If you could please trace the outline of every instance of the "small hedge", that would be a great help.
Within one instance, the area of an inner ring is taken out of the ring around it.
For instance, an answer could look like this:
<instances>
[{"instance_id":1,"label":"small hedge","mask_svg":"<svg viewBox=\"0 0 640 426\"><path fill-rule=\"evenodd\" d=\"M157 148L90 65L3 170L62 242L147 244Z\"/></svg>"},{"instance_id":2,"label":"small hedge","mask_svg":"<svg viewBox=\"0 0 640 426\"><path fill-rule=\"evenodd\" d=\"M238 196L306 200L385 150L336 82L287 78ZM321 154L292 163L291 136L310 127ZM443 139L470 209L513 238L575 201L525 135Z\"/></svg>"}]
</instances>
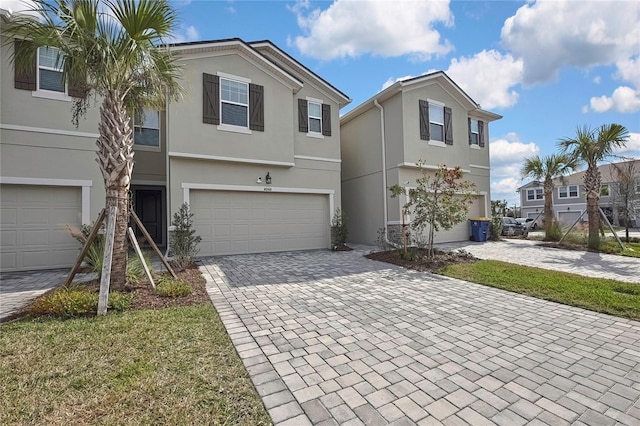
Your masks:
<instances>
[{"instance_id":1,"label":"small hedge","mask_svg":"<svg viewBox=\"0 0 640 426\"><path fill-rule=\"evenodd\" d=\"M157 294L162 297L183 297L188 295L192 293L192 289L189 284L179 279L173 279L172 277L164 275L158 279L158 284L156 288Z\"/></svg>"},{"instance_id":2,"label":"small hedge","mask_svg":"<svg viewBox=\"0 0 640 426\"><path fill-rule=\"evenodd\" d=\"M99 294L95 292L85 289L76 287L64 287L64 286L43 296L36 300L29 310L32 315L39 316L43 316L74 317L92 315L97 312ZM131 306L133 299L133 295L116 292L109 292L108 309L116 311L123 311L127 309Z\"/></svg>"}]
</instances>

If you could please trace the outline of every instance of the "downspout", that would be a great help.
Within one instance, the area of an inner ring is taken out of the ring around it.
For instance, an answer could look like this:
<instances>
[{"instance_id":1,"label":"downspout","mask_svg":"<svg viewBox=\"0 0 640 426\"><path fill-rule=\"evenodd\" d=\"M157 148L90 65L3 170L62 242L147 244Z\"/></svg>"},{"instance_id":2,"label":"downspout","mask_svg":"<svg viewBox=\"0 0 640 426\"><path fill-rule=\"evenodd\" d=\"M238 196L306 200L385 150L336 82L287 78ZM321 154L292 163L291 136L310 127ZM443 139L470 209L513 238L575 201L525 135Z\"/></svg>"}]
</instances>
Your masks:
<instances>
[{"instance_id":1,"label":"downspout","mask_svg":"<svg viewBox=\"0 0 640 426\"><path fill-rule=\"evenodd\" d=\"M381 144L382 169L383 183L382 189L383 209L383 223L384 235L383 235L385 242L395 247L395 244L391 243L388 238L388 232L387 225L388 221L387 192L387 182L386 159L386 144L385 135L384 112L384 108L379 103L377 99L374 99L374 104L380 111Z\"/></svg>"},{"instance_id":2,"label":"downspout","mask_svg":"<svg viewBox=\"0 0 640 426\"><path fill-rule=\"evenodd\" d=\"M170 101L166 100L165 117L165 173L166 177L165 188L165 194L166 206L165 210L166 218L166 236L167 240L166 243L165 258L167 258L170 250L171 232L171 198L170 175L170 160L168 155L170 151L169 147L170 133Z\"/></svg>"}]
</instances>

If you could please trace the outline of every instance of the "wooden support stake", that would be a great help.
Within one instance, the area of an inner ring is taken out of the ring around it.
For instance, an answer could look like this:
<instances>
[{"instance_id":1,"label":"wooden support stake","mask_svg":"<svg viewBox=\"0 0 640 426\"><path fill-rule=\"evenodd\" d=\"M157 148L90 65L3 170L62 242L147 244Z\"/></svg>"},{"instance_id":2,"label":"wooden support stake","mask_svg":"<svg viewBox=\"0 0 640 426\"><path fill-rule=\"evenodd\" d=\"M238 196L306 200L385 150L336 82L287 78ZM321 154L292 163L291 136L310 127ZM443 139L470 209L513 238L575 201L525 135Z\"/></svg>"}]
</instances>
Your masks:
<instances>
[{"instance_id":1,"label":"wooden support stake","mask_svg":"<svg viewBox=\"0 0 640 426\"><path fill-rule=\"evenodd\" d=\"M599 209L601 216L612 232L621 248L624 251L625 247L615 231L612 226L601 207L599 207Z\"/></svg>"},{"instance_id":2,"label":"wooden support stake","mask_svg":"<svg viewBox=\"0 0 640 426\"><path fill-rule=\"evenodd\" d=\"M117 210L117 205L113 205L109 209L107 221L107 231L105 237L105 249L104 254L99 297L97 315L102 315L106 314L107 310L110 279L115 231Z\"/></svg>"},{"instance_id":3,"label":"wooden support stake","mask_svg":"<svg viewBox=\"0 0 640 426\"><path fill-rule=\"evenodd\" d=\"M130 226L128 229L128 235L136 253L142 264L146 274L154 290L156 287L153 278L149 269L147 265L132 228Z\"/></svg>"},{"instance_id":4,"label":"wooden support stake","mask_svg":"<svg viewBox=\"0 0 640 426\"><path fill-rule=\"evenodd\" d=\"M102 209L92 231L88 237L75 263L66 280L64 285L66 286L71 284L85 257L91 245L95 239L104 220L106 214L106 210Z\"/></svg>"},{"instance_id":5,"label":"wooden support stake","mask_svg":"<svg viewBox=\"0 0 640 426\"><path fill-rule=\"evenodd\" d=\"M584 210L576 220L573 224L563 236L560 240L559 243L563 243L562 242L564 239L571 231L575 226L582 218L587 211L588 210Z\"/></svg>"},{"instance_id":6,"label":"wooden support stake","mask_svg":"<svg viewBox=\"0 0 640 426\"><path fill-rule=\"evenodd\" d=\"M146 229L136 214L132 209L131 212L131 216L133 217L134 221L142 233L145 238L149 243L154 251L158 256L165 267L169 272L173 278L177 278L177 276L165 258L162 254L150 235L148 233Z\"/></svg>"}]
</instances>

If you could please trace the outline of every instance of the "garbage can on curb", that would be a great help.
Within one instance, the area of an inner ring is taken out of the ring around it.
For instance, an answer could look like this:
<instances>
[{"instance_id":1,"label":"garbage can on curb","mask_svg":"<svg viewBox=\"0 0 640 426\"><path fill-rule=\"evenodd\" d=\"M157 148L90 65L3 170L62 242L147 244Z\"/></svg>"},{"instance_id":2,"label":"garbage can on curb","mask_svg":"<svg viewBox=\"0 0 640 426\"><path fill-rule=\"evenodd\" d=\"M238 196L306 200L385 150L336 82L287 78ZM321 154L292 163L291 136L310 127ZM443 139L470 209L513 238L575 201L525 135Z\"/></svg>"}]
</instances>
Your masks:
<instances>
[{"instance_id":1,"label":"garbage can on curb","mask_svg":"<svg viewBox=\"0 0 640 426\"><path fill-rule=\"evenodd\" d=\"M473 218L469 220L471 226L472 240L478 242L486 242L488 237L489 229L491 223L490 219L484 218Z\"/></svg>"}]
</instances>

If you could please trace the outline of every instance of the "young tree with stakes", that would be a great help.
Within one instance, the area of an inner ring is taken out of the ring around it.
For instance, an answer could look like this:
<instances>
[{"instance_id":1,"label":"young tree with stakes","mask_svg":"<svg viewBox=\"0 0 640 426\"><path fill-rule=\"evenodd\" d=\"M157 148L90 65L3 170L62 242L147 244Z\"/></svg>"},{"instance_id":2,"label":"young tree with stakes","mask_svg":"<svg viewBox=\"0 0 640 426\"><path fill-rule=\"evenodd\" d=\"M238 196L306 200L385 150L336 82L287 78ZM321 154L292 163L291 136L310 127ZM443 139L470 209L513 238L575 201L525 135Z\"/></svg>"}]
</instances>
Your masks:
<instances>
[{"instance_id":1,"label":"young tree with stakes","mask_svg":"<svg viewBox=\"0 0 640 426\"><path fill-rule=\"evenodd\" d=\"M18 13L12 17L8 33L23 42L15 43L16 48L12 60L19 71L28 72L33 66L39 47L57 48L57 62L62 66L64 78L73 92L72 116L74 124L85 114L91 98L100 99L101 105L97 144L97 161L103 177L106 193L106 209L117 206L117 215L114 235L111 286L121 289L126 283L127 248L126 234L129 217L129 190L134 163L132 115L141 119L143 108L164 109L167 101L177 99L181 92L178 82L180 69L168 49L157 47L171 37L177 18L174 8L164 0L33 0L32 15Z\"/></svg>"},{"instance_id":2,"label":"young tree with stakes","mask_svg":"<svg viewBox=\"0 0 640 426\"><path fill-rule=\"evenodd\" d=\"M596 129L592 129L588 126L578 127L574 138L563 138L557 143L562 152L571 156L579 162L583 162L588 166L584 174L584 185L586 194L588 221L588 247L598 250L600 245L600 214L599 203L601 188L601 174L598 168L598 164L613 155L614 149L625 147L629 137L629 132L623 125L615 124L603 125Z\"/></svg>"},{"instance_id":3,"label":"young tree with stakes","mask_svg":"<svg viewBox=\"0 0 640 426\"><path fill-rule=\"evenodd\" d=\"M428 225L428 258L433 258L434 254L433 246L435 233L441 229L449 230L455 225L467 219L469 208L476 193L475 184L463 179L463 173L460 167L449 168L445 165L440 165L434 172L424 168L424 160L417 163L423 175L416 180L417 186L408 190L400 185L395 185L389 188L393 198L408 193L408 200L404 206L405 211L411 211L413 217L410 228L421 234Z\"/></svg>"}]
</instances>

